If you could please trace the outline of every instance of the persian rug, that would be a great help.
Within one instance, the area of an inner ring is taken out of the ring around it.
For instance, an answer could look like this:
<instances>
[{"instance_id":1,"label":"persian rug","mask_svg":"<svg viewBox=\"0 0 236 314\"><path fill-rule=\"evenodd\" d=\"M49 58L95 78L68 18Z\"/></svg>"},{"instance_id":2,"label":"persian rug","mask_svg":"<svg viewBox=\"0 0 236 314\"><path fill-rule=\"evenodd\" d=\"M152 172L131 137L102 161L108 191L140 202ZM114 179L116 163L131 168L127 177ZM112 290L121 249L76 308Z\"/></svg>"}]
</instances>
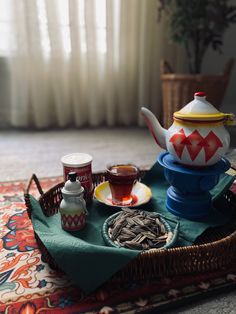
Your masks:
<instances>
[{"instance_id":1,"label":"persian rug","mask_svg":"<svg viewBox=\"0 0 236 314\"><path fill-rule=\"evenodd\" d=\"M154 312L189 302L194 299L204 297L213 293L236 287L236 265L229 268L205 274L178 276L151 281L123 283L116 283L108 282L91 294L85 295L76 287L72 285L65 275L50 268L43 258L37 245L31 223L26 212L23 194L25 181L0 183L0 302L0 313L10 314L61 313L97 313L101 314L118 313L140 313L150 311ZM42 188L46 191L61 180L61 178L48 178L40 180ZM37 190L34 186L31 191L34 196L38 196ZM236 193L236 184L232 188Z\"/></svg>"}]
</instances>

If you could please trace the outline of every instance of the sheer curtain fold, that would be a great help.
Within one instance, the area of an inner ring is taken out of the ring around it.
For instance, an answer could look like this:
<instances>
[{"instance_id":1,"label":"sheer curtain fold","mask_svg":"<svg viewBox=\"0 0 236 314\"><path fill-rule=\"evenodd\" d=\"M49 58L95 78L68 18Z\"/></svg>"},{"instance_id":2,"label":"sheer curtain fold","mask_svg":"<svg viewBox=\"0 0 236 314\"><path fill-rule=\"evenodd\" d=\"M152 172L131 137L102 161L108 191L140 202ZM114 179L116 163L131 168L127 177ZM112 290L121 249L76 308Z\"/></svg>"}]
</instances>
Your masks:
<instances>
[{"instance_id":1,"label":"sheer curtain fold","mask_svg":"<svg viewBox=\"0 0 236 314\"><path fill-rule=\"evenodd\" d=\"M83 41L83 36L85 33L85 29L80 27L80 25L83 25L79 13L79 11L83 12L83 8L80 3L76 0L70 0L69 3L69 23L71 42L71 49L70 70L69 81L71 93L71 97L72 103L71 103L74 120L74 124L79 127L86 124L88 120L88 109L86 96L88 92L87 83L87 61L86 54L82 51L84 50Z\"/></svg>"},{"instance_id":2,"label":"sheer curtain fold","mask_svg":"<svg viewBox=\"0 0 236 314\"><path fill-rule=\"evenodd\" d=\"M118 52L119 43L118 38L118 31L119 25L117 17L120 15L118 11L119 10L114 3L115 2L111 0L106 2L106 21L107 29L106 38L107 50L105 68L105 81L107 82L106 87L104 90L105 116L105 120L108 126L112 126L116 124L116 118L118 115L117 85L118 73L118 69L119 65L118 58L119 53Z\"/></svg>"},{"instance_id":3,"label":"sheer curtain fold","mask_svg":"<svg viewBox=\"0 0 236 314\"><path fill-rule=\"evenodd\" d=\"M14 37L13 43L9 45L7 56L10 73L11 102L8 119L9 125L20 127L31 127L42 128L56 126L60 127L73 126L81 127L88 125L94 126L105 125L111 126L120 125L139 125L143 123L139 115L140 106L148 106L158 115L161 111L161 100L159 66L159 61L162 56L169 54L173 60L176 55L174 47L169 50L166 38L165 26L157 24L157 8L156 0L54 0L11 0L8 4L10 8L11 17L8 22Z\"/></svg>"}]
</instances>

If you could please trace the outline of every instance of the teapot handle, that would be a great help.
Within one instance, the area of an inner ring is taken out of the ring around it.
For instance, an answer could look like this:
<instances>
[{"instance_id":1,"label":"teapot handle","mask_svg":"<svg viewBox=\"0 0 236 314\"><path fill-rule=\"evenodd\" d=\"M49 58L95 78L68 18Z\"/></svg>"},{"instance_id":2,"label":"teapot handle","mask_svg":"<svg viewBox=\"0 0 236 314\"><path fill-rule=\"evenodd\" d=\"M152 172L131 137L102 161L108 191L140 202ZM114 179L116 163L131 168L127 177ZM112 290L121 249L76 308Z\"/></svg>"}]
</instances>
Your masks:
<instances>
[{"instance_id":1,"label":"teapot handle","mask_svg":"<svg viewBox=\"0 0 236 314\"><path fill-rule=\"evenodd\" d=\"M234 114L232 113L227 113L229 114L225 114L225 118L224 123L226 125L232 126L236 125L236 118Z\"/></svg>"}]
</instances>

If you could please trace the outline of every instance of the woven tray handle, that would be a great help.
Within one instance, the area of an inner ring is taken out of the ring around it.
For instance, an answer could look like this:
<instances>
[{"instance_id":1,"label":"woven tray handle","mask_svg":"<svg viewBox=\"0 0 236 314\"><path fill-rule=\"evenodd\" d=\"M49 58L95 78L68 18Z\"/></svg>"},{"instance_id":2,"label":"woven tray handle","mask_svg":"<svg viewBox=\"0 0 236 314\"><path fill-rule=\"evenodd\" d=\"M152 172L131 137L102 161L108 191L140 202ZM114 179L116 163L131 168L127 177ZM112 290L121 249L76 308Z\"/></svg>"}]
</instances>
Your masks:
<instances>
[{"instance_id":1,"label":"woven tray handle","mask_svg":"<svg viewBox=\"0 0 236 314\"><path fill-rule=\"evenodd\" d=\"M32 174L32 175L28 181L26 185L25 192L25 194L29 194L30 190L32 186L33 182L35 183L39 193L41 194L39 195L43 195L44 193L41 186L39 181L36 175L34 174Z\"/></svg>"},{"instance_id":2,"label":"woven tray handle","mask_svg":"<svg viewBox=\"0 0 236 314\"><path fill-rule=\"evenodd\" d=\"M30 202L30 197L29 193L32 186L33 182L35 183L39 193L40 193L41 197L44 194L38 179L36 175L34 174L32 174L32 175L28 181L26 185L25 191L24 192L24 196L26 207L26 208L29 218L31 218L32 209L31 200Z\"/></svg>"}]
</instances>

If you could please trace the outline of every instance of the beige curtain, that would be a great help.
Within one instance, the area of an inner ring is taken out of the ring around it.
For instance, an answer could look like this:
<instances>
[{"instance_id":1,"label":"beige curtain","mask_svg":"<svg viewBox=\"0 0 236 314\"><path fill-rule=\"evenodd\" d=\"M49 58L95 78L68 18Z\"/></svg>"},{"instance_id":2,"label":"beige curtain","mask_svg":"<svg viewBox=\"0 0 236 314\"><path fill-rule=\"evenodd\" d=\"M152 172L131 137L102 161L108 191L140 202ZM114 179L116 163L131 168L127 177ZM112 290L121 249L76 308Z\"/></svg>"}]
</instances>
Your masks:
<instances>
[{"instance_id":1,"label":"beige curtain","mask_svg":"<svg viewBox=\"0 0 236 314\"><path fill-rule=\"evenodd\" d=\"M159 67L160 57L166 57L174 66L179 60L180 55L174 46L168 43L165 24L157 23L157 0L5 0L1 0L7 7L8 19L5 18L11 32L4 54L8 62L10 74L9 87L11 98L8 110L3 110L9 125L16 127L34 127L38 128L75 126L77 127L106 125L110 126L119 125L133 125L142 124L139 114L140 106L147 106L158 116L161 112L161 97Z\"/></svg>"}]
</instances>

